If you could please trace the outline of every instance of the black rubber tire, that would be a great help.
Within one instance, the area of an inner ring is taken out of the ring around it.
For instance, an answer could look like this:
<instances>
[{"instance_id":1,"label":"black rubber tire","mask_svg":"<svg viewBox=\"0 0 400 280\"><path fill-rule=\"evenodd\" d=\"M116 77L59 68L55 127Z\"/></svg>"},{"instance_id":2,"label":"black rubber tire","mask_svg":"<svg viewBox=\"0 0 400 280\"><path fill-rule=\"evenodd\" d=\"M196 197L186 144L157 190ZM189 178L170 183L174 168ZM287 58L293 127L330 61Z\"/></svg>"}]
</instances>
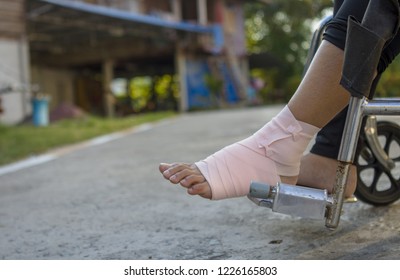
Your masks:
<instances>
[{"instance_id":1,"label":"black rubber tire","mask_svg":"<svg viewBox=\"0 0 400 280\"><path fill-rule=\"evenodd\" d=\"M375 206L383 206L388 205L396 201L400 198L400 126L392 122L384 121L379 121L377 124L378 135L380 143L383 145L384 149L391 159L395 162L396 166L393 170L387 170L380 164L372 153L368 143L365 138L365 135L361 132L360 137L354 162L357 166L357 187L355 192L355 196L362 201Z\"/></svg>"}]
</instances>

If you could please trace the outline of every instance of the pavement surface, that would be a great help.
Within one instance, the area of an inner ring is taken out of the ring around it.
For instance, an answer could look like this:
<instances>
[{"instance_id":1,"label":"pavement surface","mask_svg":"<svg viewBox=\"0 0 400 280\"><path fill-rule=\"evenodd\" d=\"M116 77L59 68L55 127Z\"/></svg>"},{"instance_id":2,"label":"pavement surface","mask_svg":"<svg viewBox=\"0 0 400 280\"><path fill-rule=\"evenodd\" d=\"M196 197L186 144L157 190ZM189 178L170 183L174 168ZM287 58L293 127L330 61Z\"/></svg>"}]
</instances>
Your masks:
<instances>
[{"instance_id":1,"label":"pavement surface","mask_svg":"<svg viewBox=\"0 0 400 280\"><path fill-rule=\"evenodd\" d=\"M187 195L184 189L166 182L158 171L158 163L176 161L193 162L205 157L226 145L249 136L279 111L281 106L266 107L185 114L141 129L125 133L119 137L111 137L110 141L96 141L97 145L82 145L51 152L47 161L4 172L0 177L0 259L62 259L119 259L163 260L190 259L279 259L400 259L400 204L396 203L386 207L373 207L360 202L345 205L339 228L334 231L326 230L323 221L298 218L275 213L268 208L258 207L245 197L219 201L211 201Z\"/></svg>"}]
</instances>

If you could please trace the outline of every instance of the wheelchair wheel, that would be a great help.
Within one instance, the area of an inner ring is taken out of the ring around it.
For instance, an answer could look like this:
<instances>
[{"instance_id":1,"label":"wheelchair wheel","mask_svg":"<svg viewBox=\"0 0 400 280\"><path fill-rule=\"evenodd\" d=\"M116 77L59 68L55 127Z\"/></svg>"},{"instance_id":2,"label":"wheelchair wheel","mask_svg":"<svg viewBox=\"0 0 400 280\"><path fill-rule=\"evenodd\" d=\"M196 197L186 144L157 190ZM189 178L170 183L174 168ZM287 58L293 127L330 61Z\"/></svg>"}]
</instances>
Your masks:
<instances>
[{"instance_id":1,"label":"wheelchair wheel","mask_svg":"<svg viewBox=\"0 0 400 280\"><path fill-rule=\"evenodd\" d=\"M391 170L385 169L379 161L375 157L363 133L360 134L360 138L354 162L357 166L357 174L358 178L357 187L355 192L355 196L362 201L375 206L382 206L390 204L394 202L400 198L400 126L394 123L385 121L379 121L377 124L377 128L379 141L385 151L394 162L396 166Z\"/></svg>"}]
</instances>

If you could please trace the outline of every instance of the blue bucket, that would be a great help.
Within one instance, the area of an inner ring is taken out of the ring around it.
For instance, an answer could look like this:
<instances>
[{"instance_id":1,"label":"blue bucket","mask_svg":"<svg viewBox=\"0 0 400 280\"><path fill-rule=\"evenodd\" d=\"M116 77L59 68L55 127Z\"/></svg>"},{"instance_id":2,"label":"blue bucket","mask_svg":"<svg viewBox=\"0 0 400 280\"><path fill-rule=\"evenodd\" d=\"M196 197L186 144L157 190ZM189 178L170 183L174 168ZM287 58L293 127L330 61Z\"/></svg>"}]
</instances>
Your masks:
<instances>
[{"instance_id":1,"label":"blue bucket","mask_svg":"<svg viewBox=\"0 0 400 280\"><path fill-rule=\"evenodd\" d=\"M33 111L33 124L36 126L47 126L49 123L48 100L47 98L43 98L39 99L35 97L32 101Z\"/></svg>"}]
</instances>

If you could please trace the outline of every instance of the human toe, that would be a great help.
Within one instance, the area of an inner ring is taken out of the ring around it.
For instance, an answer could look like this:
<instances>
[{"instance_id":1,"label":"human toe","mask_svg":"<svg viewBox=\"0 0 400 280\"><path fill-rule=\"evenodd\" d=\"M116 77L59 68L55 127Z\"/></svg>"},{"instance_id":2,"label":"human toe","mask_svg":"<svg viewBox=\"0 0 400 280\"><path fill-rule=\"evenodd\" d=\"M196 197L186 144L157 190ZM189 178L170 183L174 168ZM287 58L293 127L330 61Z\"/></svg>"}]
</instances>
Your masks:
<instances>
[{"instance_id":1,"label":"human toe","mask_svg":"<svg viewBox=\"0 0 400 280\"><path fill-rule=\"evenodd\" d=\"M187 190L188 194L193 195L198 195L204 198L212 199L211 198L212 196L211 189L208 183L206 182L205 182L198 184L194 185Z\"/></svg>"},{"instance_id":2,"label":"human toe","mask_svg":"<svg viewBox=\"0 0 400 280\"><path fill-rule=\"evenodd\" d=\"M172 166L172 164L166 163L160 163L159 166L159 171L162 173Z\"/></svg>"},{"instance_id":3,"label":"human toe","mask_svg":"<svg viewBox=\"0 0 400 280\"><path fill-rule=\"evenodd\" d=\"M171 180L175 182L179 182L187 173L188 172L186 171L191 169L190 165L182 163L172 163L174 164L170 164L168 168L164 169L162 173L165 178L169 180Z\"/></svg>"},{"instance_id":4,"label":"human toe","mask_svg":"<svg viewBox=\"0 0 400 280\"><path fill-rule=\"evenodd\" d=\"M204 182L205 180L198 169L191 166L185 166L182 170L178 171L168 179L173 183L183 183L183 186L189 186L198 183Z\"/></svg>"},{"instance_id":5,"label":"human toe","mask_svg":"<svg viewBox=\"0 0 400 280\"><path fill-rule=\"evenodd\" d=\"M179 183L184 187L188 188L196 184L202 183L206 181L204 177L202 175L194 174L189 174L191 175L187 176L181 180L180 181Z\"/></svg>"}]
</instances>

